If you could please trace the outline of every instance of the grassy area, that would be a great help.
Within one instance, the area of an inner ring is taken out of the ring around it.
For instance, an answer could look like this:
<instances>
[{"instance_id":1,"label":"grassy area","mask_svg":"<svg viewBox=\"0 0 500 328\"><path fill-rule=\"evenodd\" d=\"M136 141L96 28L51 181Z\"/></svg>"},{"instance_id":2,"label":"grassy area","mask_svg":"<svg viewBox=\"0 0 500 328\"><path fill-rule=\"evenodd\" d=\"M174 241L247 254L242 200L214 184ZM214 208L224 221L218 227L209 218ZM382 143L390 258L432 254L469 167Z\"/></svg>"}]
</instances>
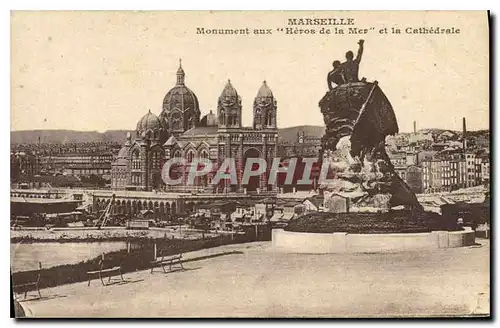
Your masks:
<instances>
[{"instance_id":1,"label":"grassy area","mask_svg":"<svg viewBox=\"0 0 500 328\"><path fill-rule=\"evenodd\" d=\"M375 213L325 213L319 212L307 214L291 221L285 229L285 231L319 233L327 233L342 232L362 234L373 233L412 233L427 232L439 230L454 231L461 229L454 220L448 220L436 213L428 212L423 213L417 216L412 216L410 212L402 210L400 211L394 211Z\"/></svg>"}]
</instances>

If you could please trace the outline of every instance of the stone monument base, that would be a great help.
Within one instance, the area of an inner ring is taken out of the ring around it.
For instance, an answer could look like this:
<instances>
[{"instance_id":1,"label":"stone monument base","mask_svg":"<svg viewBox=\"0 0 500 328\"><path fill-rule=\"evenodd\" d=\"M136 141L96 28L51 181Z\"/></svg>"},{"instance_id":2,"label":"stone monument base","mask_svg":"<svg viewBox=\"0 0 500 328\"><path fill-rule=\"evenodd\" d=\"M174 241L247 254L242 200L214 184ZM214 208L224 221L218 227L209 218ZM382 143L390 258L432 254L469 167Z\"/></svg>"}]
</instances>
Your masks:
<instances>
[{"instance_id":1,"label":"stone monument base","mask_svg":"<svg viewBox=\"0 0 500 328\"><path fill-rule=\"evenodd\" d=\"M272 245L276 251L294 253L320 254L333 253L360 253L414 251L419 250L435 250L443 248L453 248L458 247L471 246L475 244L475 232L469 228L465 228L465 230L459 231L434 231L422 233L400 233L378 234L351 234L342 232L328 233L310 233L286 231L282 229L273 229L272 234Z\"/></svg>"}]
</instances>

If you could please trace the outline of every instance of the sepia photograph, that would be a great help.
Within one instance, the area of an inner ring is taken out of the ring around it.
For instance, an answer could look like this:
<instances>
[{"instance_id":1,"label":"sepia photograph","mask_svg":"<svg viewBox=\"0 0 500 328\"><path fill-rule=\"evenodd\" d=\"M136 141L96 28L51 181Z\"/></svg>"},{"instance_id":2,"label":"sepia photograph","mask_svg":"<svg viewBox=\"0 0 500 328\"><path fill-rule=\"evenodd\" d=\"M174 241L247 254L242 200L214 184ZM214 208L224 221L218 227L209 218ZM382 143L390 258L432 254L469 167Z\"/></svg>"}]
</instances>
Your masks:
<instances>
[{"instance_id":1,"label":"sepia photograph","mask_svg":"<svg viewBox=\"0 0 500 328\"><path fill-rule=\"evenodd\" d=\"M490 13L486 11L10 11L10 294L16 318L342 318L352 319L491 318L490 81Z\"/></svg>"}]
</instances>

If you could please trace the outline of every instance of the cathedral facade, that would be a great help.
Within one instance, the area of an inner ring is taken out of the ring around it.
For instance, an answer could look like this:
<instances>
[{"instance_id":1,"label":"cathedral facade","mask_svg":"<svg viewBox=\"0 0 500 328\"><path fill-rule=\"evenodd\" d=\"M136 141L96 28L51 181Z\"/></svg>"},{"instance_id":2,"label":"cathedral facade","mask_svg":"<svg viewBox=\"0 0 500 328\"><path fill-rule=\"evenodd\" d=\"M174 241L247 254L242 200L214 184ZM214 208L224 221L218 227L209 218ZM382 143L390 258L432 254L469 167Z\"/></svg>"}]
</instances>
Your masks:
<instances>
[{"instance_id":1,"label":"cathedral facade","mask_svg":"<svg viewBox=\"0 0 500 328\"><path fill-rule=\"evenodd\" d=\"M211 111L202 117L197 95L185 85L185 72L180 64L177 74L176 85L168 91L163 101L162 110L159 116L149 111L137 123L135 139L128 135L124 145L119 152L112 165L111 176L113 189L141 190L157 190L181 192L214 193L225 193L229 192L248 193L277 192L276 184L268 185L269 168L278 151L277 102L265 80L261 86L253 102L253 125L245 128L242 124L242 99L229 79L217 100L217 114ZM163 181L161 175L163 164L171 158L186 159L187 165L176 169L183 183L179 185L166 185ZM211 183L216 171L226 158L235 158L238 183L232 186L229 180L223 180L216 185ZM248 158L263 158L268 164L267 172L259 176L251 177L247 184L242 184L243 169ZM210 160L214 169L204 177L198 177L192 185L187 183L188 164L197 159Z\"/></svg>"}]
</instances>

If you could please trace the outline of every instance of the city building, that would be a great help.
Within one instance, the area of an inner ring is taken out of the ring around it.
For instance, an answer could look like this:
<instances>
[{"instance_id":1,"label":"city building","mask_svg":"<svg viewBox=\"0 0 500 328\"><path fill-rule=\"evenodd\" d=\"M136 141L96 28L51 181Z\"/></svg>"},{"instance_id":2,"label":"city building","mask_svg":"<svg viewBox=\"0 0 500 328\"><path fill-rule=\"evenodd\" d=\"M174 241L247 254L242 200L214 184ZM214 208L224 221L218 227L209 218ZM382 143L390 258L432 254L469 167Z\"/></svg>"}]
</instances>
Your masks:
<instances>
[{"instance_id":1,"label":"city building","mask_svg":"<svg viewBox=\"0 0 500 328\"><path fill-rule=\"evenodd\" d=\"M197 96L185 84L185 72L180 64L177 74L176 84L164 97L162 113L158 117L150 111L139 120L136 129L136 139L132 140L130 134L112 165L112 187L116 189L161 190L182 192L221 193L233 192L246 193L277 192L277 184L269 185L267 180L270 164L277 153L277 101L265 80L261 86L253 102L253 125L245 128L242 124L242 99L229 79L217 100L217 115L211 111L200 119L201 113ZM223 180L217 185L211 184L215 172L227 158L234 158L238 174L238 185L230 185L228 180ZM244 186L242 182L242 172L248 158L263 158L269 163L267 172L258 177L252 177ZM166 185L161 178L161 170L164 162L173 158L186 159L187 164L175 167L171 173L182 180L181 185ZM207 176L199 177L191 185L187 178L191 162L196 159L209 160L213 165L213 170Z\"/></svg>"},{"instance_id":2,"label":"city building","mask_svg":"<svg viewBox=\"0 0 500 328\"><path fill-rule=\"evenodd\" d=\"M11 152L10 157L10 161L11 171L10 170L11 177L11 181L16 181L23 177L32 177L40 174L40 158L34 154L30 152L25 152L22 151L18 152Z\"/></svg>"},{"instance_id":3,"label":"city building","mask_svg":"<svg viewBox=\"0 0 500 328\"><path fill-rule=\"evenodd\" d=\"M441 165L441 160L437 158L433 158L431 159L427 159L422 162L423 178L423 188L425 192L436 192L441 191L443 181L441 177L442 170Z\"/></svg>"},{"instance_id":4,"label":"city building","mask_svg":"<svg viewBox=\"0 0 500 328\"><path fill-rule=\"evenodd\" d=\"M280 193L289 193L291 192L315 190L319 186L318 182L321 169L320 155L321 151L321 137L309 136L303 131L298 131L295 142L285 142L278 139L278 150L277 157L281 157L283 166L287 166L289 163L289 159L293 158L297 159L293 178L291 184L285 184L286 174L284 173L278 173L278 189ZM313 163L310 174L310 180L313 182L309 184L298 184L297 182L303 177L305 166L304 158L314 158L318 160Z\"/></svg>"},{"instance_id":5,"label":"city building","mask_svg":"<svg viewBox=\"0 0 500 328\"><path fill-rule=\"evenodd\" d=\"M488 154L486 154L481 157L482 160L481 165L481 183L485 184L489 184L490 180L490 159Z\"/></svg>"},{"instance_id":6,"label":"city building","mask_svg":"<svg viewBox=\"0 0 500 328\"><path fill-rule=\"evenodd\" d=\"M421 163L425 161L433 158L438 152L436 151L429 150L425 150L423 151L419 151L416 156L417 158L416 165L421 165Z\"/></svg>"},{"instance_id":7,"label":"city building","mask_svg":"<svg viewBox=\"0 0 500 328\"><path fill-rule=\"evenodd\" d=\"M100 152L92 152L88 153L76 152L67 152L45 156L40 158L41 166L48 172L55 172L68 175L85 176L95 175L104 176L109 176L111 169L111 163L113 159L113 155L111 151L104 151Z\"/></svg>"},{"instance_id":8,"label":"city building","mask_svg":"<svg viewBox=\"0 0 500 328\"><path fill-rule=\"evenodd\" d=\"M438 156L438 160L440 160L439 164L440 168L441 188L440 192L441 191L451 191L451 183L452 179L451 174L450 157L445 154L440 155L442 156Z\"/></svg>"},{"instance_id":9,"label":"city building","mask_svg":"<svg viewBox=\"0 0 500 328\"><path fill-rule=\"evenodd\" d=\"M474 185L480 185L482 182L482 165L483 159L478 152L475 156L474 171Z\"/></svg>"},{"instance_id":10,"label":"city building","mask_svg":"<svg viewBox=\"0 0 500 328\"><path fill-rule=\"evenodd\" d=\"M424 191L422 181L422 168L418 166L414 165L409 165L406 171L406 180L405 180L411 190L416 194L423 193Z\"/></svg>"},{"instance_id":11,"label":"city building","mask_svg":"<svg viewBox=\"0 0 500 328\"><path fill-rule=\"evenodd\" d=\"M418 131L420 132L415 132L410 134L408 138L408 144L412 144L413 143L417 144L420 142L427 141L432 142L434 141L431 133L426 133L422 132Z\"/></svg>"},{"instance_id":12,"label":"city building","mask_svg":"<svg viewBox=\"0 0 500 328\"><path fill-rule=\"evenodd\" d=\"M466 187L471 187L475 185L476 177L475 171L476 167L476 157L474 152L468 151L465 153L466 165L466 173L467 171L466 178Z\"/></svg>"}]
</instances>

